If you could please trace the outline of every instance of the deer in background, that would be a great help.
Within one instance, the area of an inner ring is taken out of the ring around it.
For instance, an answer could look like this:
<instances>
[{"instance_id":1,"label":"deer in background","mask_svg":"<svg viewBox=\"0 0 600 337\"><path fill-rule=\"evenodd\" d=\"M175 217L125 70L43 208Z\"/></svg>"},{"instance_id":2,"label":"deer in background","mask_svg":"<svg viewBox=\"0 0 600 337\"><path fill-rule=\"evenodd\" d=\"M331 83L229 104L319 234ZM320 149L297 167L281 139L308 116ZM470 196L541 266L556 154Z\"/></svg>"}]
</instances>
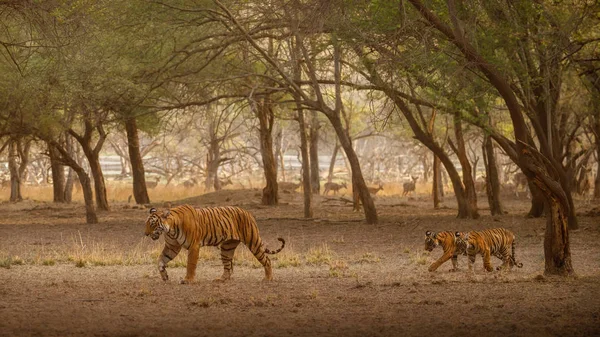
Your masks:
<instances>
[{"instance_id":1,"label":"deer in background","mask_svg":"<svg viewBox=\"0 0 600 337\"><path fill-rule=\"evenodd\" d=\"M197 185L198 183L197 179L193 178L189 179L191 180L187 180L182 183L182 185L186 188L191 188Z\"/></svg>"},{"instance_id":2,"label":"deer in background","mask_svg":"<svg viewBox=\"0 0 600 337\"><path fill-rule=\"evenodd\" d=\"M418 179L418 175L417 177L411 176L412 182L405 182L403 185L403 191L402 196L408 195L410 193L415 191L416 186L416 182Z\"/></svg>"},{"instance_id":3,"label":"deer in background","mask_svg":"<svg viewBox=\"0 0 600 337\"><path fill-rule=\"evenodd\" d=\"M151 189L155 188L158 184L161 178L162 177L159 176L155 177L155 181L146 181L146 187Z\"/></svg>"},{"instance_id":4,"label":"deer in background","mask_svg":"<svg viewBox=\"0 0 600 337\"><path fill-rule=\"evenodd\" d=\"M220 179L219 177L219 182L222 188L223 187L224 187L228 185L232 185L233 183L230 178L224 179Z\"/></svg>"},{"instance_id":5,"label":"deer in background","mask_svg":"<svg viewBox=\"0 0 600 337\"><path fill-rule=\"evenodd\" d=\"M340 184L335 183L331 182L328 182L324 184L324 190L323 195L327 195L329 191L333 191L335 196L337 193L340 189L345 188L347 188L345 181Z\"/></svg>"},{"instance_id":6,"label":"deer in background","mask_svg":"<svg viewBox=\"0 0 600 337\"><path fill-rule=\"evenodd\" d=\"M383 190L383 183L382 185L380 182L379 187L375 188L376 187L367 187L368 190L370 194L375 195L381 190Z\"/></svg>"},{"instance_id":7,"label":"deer in background","mask_svg":"<svg viewBox=\"0 0 600 337\"><path fill-rule=\"evenodd\" d=\"M474 183L476 193L484 193L486 190L487 183L486 178L486 176L482 176L481 178L476 180Z\"/></svg>"},{"instance_id":8,"label":"deer in background","mask_svg":"<svg viewBox=\"0 0 600 337\"><path fill-rule=\"evenodd\" d=\"M521 172L519 172L515 174L513 178L515 191L515 195L518 197L519 196L519 192L520 186L523 186L523 190L526 192L528 199L529 197L529 187L527 178L525 174Z\"/></svg>"},{"instance_id":9,"label":"deer in background","mask_svg":"<svg viewBox=\"0 0 600 337\"><path fill-rule=\"evenodd\" d=\"M285 182L278 182L278 188L285 191L294 191L298 189L300 187L301 183Z\"/></svg>"}]
</instances>

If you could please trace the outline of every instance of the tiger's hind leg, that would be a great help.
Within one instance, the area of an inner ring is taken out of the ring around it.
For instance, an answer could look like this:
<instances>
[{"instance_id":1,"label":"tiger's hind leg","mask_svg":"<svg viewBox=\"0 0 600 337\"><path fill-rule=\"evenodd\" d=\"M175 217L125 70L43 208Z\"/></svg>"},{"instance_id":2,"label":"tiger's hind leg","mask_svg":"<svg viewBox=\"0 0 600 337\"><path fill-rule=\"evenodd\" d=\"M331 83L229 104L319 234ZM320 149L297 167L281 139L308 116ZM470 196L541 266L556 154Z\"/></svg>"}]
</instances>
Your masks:
<instances>
[{"instance_id":1,"label":"tiger's hind leg","mask_svg":"<svg viewBox=\"0 0 600 337\"><path fill-rule=\"evenodd\" d=\"M216 281L224 281L229 280L233 271L233 259L235 250L241 241L235 240L229 240L222 243L221 248L221 259L224 267L224 271L221 277Z\"/></svg>"},{"instance_id":2,"label":"tiger's hind leg","mask_svg":"<svg viewBox=\"0 0 600 337\"><path fill-rule=\"evenodd\" d=\"M266 281L270 281L273 279L271 262L269 258L266 254L264 246L263 246L261 242L254 247L250 248L250 249L253 254L257 259L264 267L265 271L265 276L264 280Z\"/></svg>"},{"instance_id":3,"label":"tiger's hind leg","mask_svg":"<svg viewBox=\"0 0 600 337\"><path fill-rule=\"evenodd\" d=\"M491 262L491 256L489 248L482 253L484 270L485 270L488 272L492 272L493 270L493 268Z\"/></svg>"},{"instance_id":4,"label":"tiger's hind leg","mask_svg":"<svg viewBox=\"0 0 600 337\"><path fill-rule=\"evenodd\" d=\"M503 248L497 255L497 257L503 261L502 265L497 267L496 270L500 271L501 270L510 270L514 264L511 256L509 253L507 248Z\"/></svg>"}]
</instances>

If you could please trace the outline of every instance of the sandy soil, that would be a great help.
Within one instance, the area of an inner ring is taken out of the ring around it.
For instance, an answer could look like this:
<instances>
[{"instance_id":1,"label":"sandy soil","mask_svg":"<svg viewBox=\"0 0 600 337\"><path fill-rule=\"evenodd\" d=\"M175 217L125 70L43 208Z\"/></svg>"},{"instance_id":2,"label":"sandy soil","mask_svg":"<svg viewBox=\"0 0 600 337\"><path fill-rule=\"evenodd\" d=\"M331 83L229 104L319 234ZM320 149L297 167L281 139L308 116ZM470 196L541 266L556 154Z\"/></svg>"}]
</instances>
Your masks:
<instances>
[{"instance_id":1,"label":"sandy soil","mask_svg":"<svg viewBox=\"0 0 600 337\"><path fill-rule=\"evenodd\" d=\"M170 282L161 281L154 261L162 244L141 237L147 210L114 203L112 212L100 214L100 224L86 226L81 205L57 205L35 202L0 205L3 216L0 224L0 336L54 336L77 335L112 336L386 336L390 335L423 336L427 335L462 336L600 336L600 224L598 217L580 215L580 230L571 232L571 247L577 278L542 277L544 220L523 217L528 205L527 199L506 201L509 215L491 218L484 209L480 220L457 220L453 203L448 201L443 209L433 211L427 198L376 197L381 223L369 226L345 203L332 198L315 199L315 219L302 220L301 194L284 194L279 207L262 207L256 190L235 191L229 190L185 200L195 205L239 205L252 211L257 218L263 239L272 247L278 247L277 237L284 237L288 244L279 257L273 258L275 281L262 282L263 274L243 245L237 251L234 278L226 283L212 282L222 271L216 248L206 248L198 264L197 281L190 285L177 284L185 274L185 256L170 263ZM458 258L462 271L451 274L449 261L432 274L426 270L441 254L440 248L429 254L423 250L425 230L466 230L501 226L513 230L518 238L517 257L525 267L507 272L484 273L479 258L473 276L466 271L466 258ZM594 206L580 202L581 213Z\"/></svg>"}]
</instances>

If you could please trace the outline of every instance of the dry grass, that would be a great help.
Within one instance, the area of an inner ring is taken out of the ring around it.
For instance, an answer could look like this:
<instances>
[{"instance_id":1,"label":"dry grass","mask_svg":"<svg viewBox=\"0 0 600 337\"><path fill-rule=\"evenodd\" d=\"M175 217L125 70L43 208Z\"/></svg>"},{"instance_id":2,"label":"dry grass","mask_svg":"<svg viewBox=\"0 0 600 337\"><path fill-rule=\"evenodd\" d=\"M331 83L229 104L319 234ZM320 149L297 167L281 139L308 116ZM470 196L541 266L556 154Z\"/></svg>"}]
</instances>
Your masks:
<instances>
[{"instance_id":1,"label":"dry grass","mask_svg":"<svg viewBox=\"0 0 600 337\"><path fill-rule=\"evenodd\" d=\"M332 260L332 252L327 244L323 243L321 246L311 247L305 255L305 259L308 264L313 265L318 265L329 264Z\"/></svg>"}]
</instances>

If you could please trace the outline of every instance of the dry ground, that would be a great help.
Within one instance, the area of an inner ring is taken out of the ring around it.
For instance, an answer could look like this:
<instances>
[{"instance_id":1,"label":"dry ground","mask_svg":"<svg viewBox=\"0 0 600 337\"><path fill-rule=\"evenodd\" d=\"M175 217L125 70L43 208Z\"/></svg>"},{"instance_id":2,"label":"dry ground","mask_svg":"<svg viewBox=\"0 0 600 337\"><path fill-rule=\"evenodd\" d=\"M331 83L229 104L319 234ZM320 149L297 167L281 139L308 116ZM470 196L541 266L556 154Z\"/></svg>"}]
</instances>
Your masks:
<instances>
[{"instance_id":1,"label":"dry ground","mask_svg":"<svg viewBox=\"0 0 600 337\"><path fill-rule=\"evenodd\" d=\"M112 212L100 214L100 224L86 226L81 205L60 206L49 203L28 201L18 204L1 204L0 228L0 336L59 336L70 335L129 336L377 336L392 335L423 336L427 335L486 336L600 336L600 225L597 217L580 216L581 230L571 232L571 247L577 278L542 277L544 220L523 218L529 202L525 199L507 201L509 215L491 218L484 209L480 220L457 220L451 200L440 210L433 210L427 197L407 198L377 196L376 201L381 220L379 225L368 225L343 202L319 197L315 200L315 220L302 220L301 194L282 194L282 204L277 207L261 207L257 190L228 190L185 200L195 205L239 205L252 211L258 219L262 236L270 247L278 247L277 236L287 240L285 250L273 258L275 281L262 282L263 273L244 246L238 249L233 279L225 283L212 282L222 271L217 248L204 248L201 254L196 283L189 285L177 284L185 274L185 254L169 264L170 281L163 283L154 264L162 245L141 236L148 209L132 208L122 203L114 203ZM439 248L430 254L423 250L425 230L465 230L501 226L513 230L518 238L517 257L525 267L507 272L484 273L478 258L474 276L466 272L466 258L458 258L463 271L449 273L450 261L431 274L426 268L442 254ZM582 212L594 205L579 202Z\"/></svg>"}]
</instances>

